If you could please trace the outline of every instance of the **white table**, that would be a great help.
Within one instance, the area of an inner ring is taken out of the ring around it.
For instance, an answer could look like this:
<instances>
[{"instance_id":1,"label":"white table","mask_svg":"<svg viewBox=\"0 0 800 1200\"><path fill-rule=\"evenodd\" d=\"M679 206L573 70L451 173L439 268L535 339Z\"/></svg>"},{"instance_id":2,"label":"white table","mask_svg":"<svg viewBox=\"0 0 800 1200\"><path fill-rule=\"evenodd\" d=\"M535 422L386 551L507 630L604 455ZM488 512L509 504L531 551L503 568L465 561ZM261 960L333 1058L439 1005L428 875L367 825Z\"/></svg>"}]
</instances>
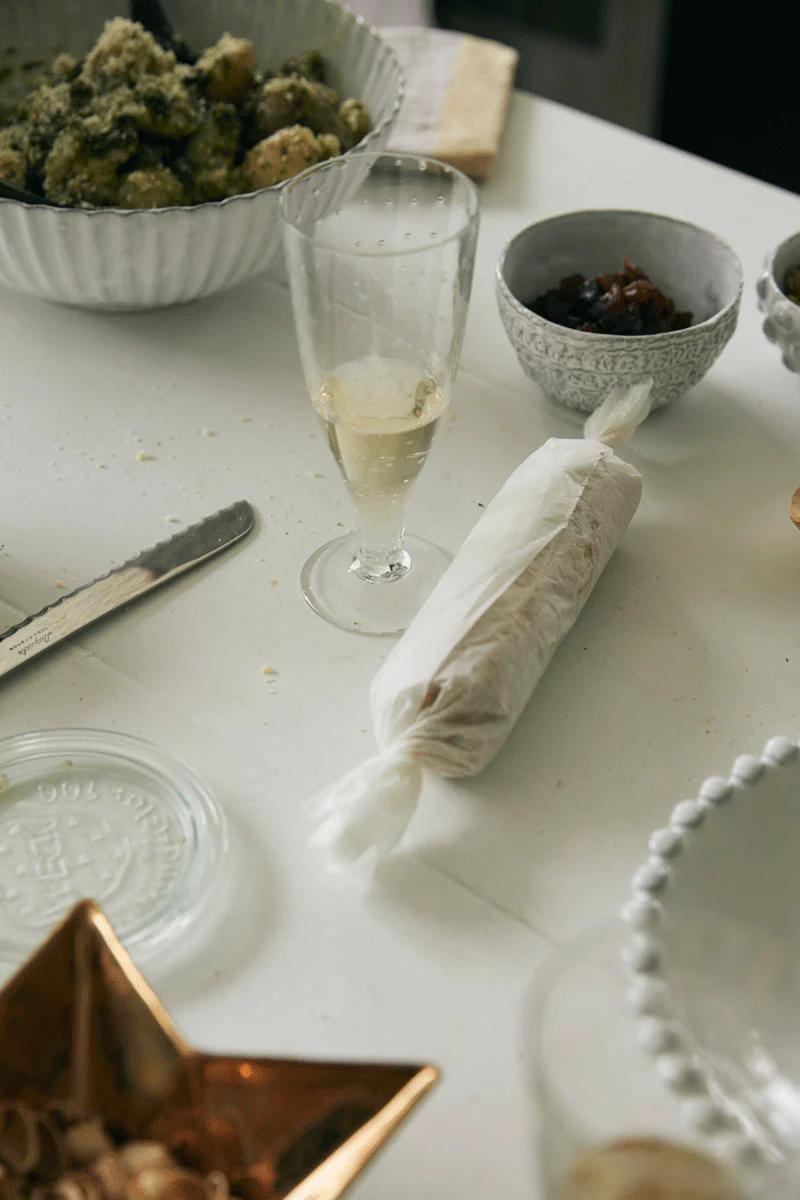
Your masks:
<instances>
[{"instance_id":1,"label":"white table","mask_svg":"<svg viewBox=\"0 0 800 1200\"><path fill-rule=\"evenodd\" d=\"M210 1048L291 1055L430 1060L442 1065L445 1079L355 1191L360 1196L528 1200L535 1188L526 1017L532 980L548 947L619 904L650 832L702 777L779 731L797 735L800 541L785 512L800 471L800 389L761 334L752 288L765 251L800 226L799 198L549 103L517 95L494 181L484 189L478 266L455 413L424 474L414 505L417 528L454 549L510 470L548 436L578 434L579 419L544 402L519 368L496 313L492 270L502 243L531 220L578 207L629 206L671 213L719 231L740 253L747 277L739 331L706 382L640 430L630 456L645 477L645 498L634 524L499 760L479 779L460 785L431 781L407 844L373 895L326 875L307 843L306 799L371 750L367 686L388 644L339 632L315 617L299 598L298 571L308 553L348 518L343 491L304 392L284 288L264 280L206 303L140 316L105 316L53 307L7 293L0 295L0 617L10 621L57 596L57 580L71 587L175 530L167 514L189 522L243 495L259 508L263 527L241 547L13 676L0 687L0 732L59 725L105 726L154 739L195 765L225 805L235 834L230 906L195 958L161 965L153 978L187 1037ZM272 683L260 671L266 663L280 673Z\"/></svg>"}]
</instances>

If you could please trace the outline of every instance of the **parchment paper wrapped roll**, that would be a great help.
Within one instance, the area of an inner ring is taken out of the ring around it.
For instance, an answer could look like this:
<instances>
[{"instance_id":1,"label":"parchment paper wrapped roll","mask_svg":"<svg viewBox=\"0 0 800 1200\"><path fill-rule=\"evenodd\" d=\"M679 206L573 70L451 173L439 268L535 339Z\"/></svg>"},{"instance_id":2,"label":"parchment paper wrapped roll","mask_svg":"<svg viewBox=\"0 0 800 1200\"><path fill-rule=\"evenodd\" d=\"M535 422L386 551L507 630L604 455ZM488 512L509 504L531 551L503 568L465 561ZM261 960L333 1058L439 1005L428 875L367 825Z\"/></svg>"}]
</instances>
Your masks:
<instances>
[{"instance_id":1,"label":"parchment paper wrapped roll","mask_svg":"<svg viewBox=\"0 0 800 1200\"><path fill-rule=\"evenodd\" d=\"M453 562L373 680L371 695L373 726L380 753L350 772L321 799L316 841L328 848L335 866L380 858L400 840L418 803L424 767L450 778L478 774L500 749L558 647L574 623L637 508L641 493L641 475L609 448L626 439L649 411L650 380L612 393L586 423L584 439L550 439L511 475L472 531Z\"/></svg>"}]
</instances>

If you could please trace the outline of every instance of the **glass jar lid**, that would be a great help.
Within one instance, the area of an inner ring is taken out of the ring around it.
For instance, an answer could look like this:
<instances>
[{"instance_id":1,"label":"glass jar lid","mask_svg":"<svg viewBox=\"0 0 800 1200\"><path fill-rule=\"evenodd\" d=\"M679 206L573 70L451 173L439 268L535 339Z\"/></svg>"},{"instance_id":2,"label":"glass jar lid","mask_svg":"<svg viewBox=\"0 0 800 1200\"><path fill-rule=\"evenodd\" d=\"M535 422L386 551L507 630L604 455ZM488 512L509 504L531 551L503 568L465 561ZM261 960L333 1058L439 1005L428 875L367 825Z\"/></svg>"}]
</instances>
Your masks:
<instances>
[{"instance_id":1,"label":"glass jar lid","mask_svg":"<svg viewBox=\"0 0 800 1200\"><path fill-rule=\"evenodd\" d=\"M226 820L208 789L189 769L152 744L127 735L86 729L62 729L27 733L0 740L0 960L21 963L74 904L87 897L100 904L127 948L140 960L162 948L195 918L212 888L227 846Z\"/></svg>"}]
</instances>

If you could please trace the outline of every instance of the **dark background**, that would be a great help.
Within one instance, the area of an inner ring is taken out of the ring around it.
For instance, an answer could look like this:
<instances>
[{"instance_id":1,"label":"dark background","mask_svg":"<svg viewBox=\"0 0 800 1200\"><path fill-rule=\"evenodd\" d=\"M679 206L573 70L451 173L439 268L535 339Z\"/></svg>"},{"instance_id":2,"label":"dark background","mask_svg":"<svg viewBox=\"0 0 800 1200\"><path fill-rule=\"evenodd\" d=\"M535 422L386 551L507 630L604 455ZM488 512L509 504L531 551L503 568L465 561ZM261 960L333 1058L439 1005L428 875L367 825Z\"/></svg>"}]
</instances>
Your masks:
<instances>
[{"instance_id":1,"label":"dark background","mask_svg":"<svg viewBox=\"0 0 800 1200\"><path fill-rule=\"evenodd\" d=\"M520 50L519 86L626 125L689 151L800 193L800 45L792 6L765 0L759 5L735 6L692 0L434 0L436 24L502 40Z\"/></svg>"},{"instance_id":2,"label":"dark background","mask_svg":"<svg viewBox=\"0 0 800 1200\"><path fill-rule=\"evenodd\" d=\"M768 0L759 5L727 6L672 0L658 135L665 141L796 192L800 192L800 36L797 31L798 9Z\"/></svg>"}]
</instances>

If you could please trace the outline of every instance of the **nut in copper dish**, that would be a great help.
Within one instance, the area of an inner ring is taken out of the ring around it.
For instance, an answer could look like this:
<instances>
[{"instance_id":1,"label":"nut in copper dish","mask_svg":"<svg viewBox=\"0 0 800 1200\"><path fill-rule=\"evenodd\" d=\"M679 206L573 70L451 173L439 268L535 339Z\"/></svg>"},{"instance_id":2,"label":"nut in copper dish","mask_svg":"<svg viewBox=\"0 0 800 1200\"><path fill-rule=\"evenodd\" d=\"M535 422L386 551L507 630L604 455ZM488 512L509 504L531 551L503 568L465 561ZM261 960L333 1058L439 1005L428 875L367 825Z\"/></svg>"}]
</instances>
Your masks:
<instances>
[{"instance_id":1,"label":"nut in copper dish","mask_svg":"<svg viewBox=\"0 0 800 1200\"><path fill-rule=\"evenodd\" d=\"M336 1200L438 1078L435 1068L389 1064L329 1063L206 1054L188 1045L174 1028L162 1004L135 967L103 914L92 902L82 901L0 992L0 1200L229 1200Z\"/></svg>"}]
</instances>

